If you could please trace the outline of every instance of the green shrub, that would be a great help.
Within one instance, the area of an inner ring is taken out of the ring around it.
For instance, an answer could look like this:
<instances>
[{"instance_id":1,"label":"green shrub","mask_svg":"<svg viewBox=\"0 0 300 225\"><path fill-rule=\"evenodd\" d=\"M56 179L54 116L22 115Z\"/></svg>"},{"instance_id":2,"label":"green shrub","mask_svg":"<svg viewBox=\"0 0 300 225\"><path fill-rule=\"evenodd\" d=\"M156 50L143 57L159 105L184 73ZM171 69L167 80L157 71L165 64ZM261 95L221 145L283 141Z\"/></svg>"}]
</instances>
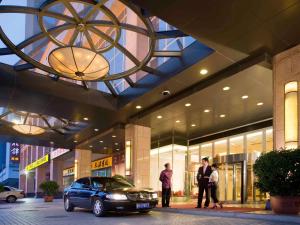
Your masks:
<instances>
[{"instance_id":1,"label":"green shrub","mask_svg":"<svg viewBox=\"0 0 300 225\"><path fill-rule=\"evenodd\" d=\"M4 191L4 184L3 186L0 182L0 193Z\"/></svg>"},{"instance_id":2,"label":"green shrub","mask_svg":"<svg viewBox=\"0 0 300 225\"><path fill-rule=\"evenodd\" d=\"M42 183L39 186L39 188L43 190L44 194L48 196L53 196L57 193L59 189L59 185L54 181L46 181Z\"/></svg>"},{"instance_id":3,"label":"green shrub","mask_svg":"<svg viewBox=\"0 0 300 225\"><path fill-rule=\"evenodd\" d=\"M254 165L254 173L257 178L256 186L263 192L269 192L271 196L300 196L300 149L290 150L286 150L282 149L280 150L274 151L263 154L257 159Z\"/></svg>"}]
</instances>

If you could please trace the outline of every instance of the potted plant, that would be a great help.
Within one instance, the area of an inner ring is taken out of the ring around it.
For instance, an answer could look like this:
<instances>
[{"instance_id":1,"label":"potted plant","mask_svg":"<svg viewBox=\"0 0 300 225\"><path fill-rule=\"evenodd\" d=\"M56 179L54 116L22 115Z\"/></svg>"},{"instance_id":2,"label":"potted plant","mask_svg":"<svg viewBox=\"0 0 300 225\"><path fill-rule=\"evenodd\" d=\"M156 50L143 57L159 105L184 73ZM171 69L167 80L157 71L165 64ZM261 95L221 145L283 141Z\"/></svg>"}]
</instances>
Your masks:
<instances>
[{"instance_id":1,"label":"potted plant","mask_svg":"<svg viewBox=\"0 0 300 225\"><path fill-rule=\"evenodd\" d=\"M57 193L59 189L59 185L54 181L46 181L42 182L39 186L39 188L43 190L44 194L44 201L47 202L52 202L54 197Z\"/></svg>"},{"instance_id":2,"label":"potted plant","mask_svg":"<svg viewBox=\"0 0 300 225\"><path fill-rule=\"evenodd\" d=\"M263 192L268 192L271 197L271 206L273 211L278 214L298 214L300 211L300 149L289 150L282 149L274 151L262 155L257 159L254 165L254 172L257 178L256 186Z\"/></svg>"}]
</instances>

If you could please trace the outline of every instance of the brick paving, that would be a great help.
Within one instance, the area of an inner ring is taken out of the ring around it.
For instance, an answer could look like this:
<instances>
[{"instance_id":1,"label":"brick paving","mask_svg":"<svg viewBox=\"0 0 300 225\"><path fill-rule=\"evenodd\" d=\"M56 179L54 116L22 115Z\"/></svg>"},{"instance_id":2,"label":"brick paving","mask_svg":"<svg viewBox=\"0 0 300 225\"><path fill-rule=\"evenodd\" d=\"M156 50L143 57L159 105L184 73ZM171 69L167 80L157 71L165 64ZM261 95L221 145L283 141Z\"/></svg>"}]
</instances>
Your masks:
<instances>
[{"instance_id":1,"label":"brick paving","mask_svg":"<svg viewBox=\"0 0 300 225\"><path fill-rule=\"evenodd\" d=\"M250 219L226 218L209 216L189 215L164 212L156 211L152 212L148 215L143 215L134 213L130 214L115 214L117 213L108 214L106 217L100 218L95 217L91 212L87 210L77 209L73 212L69 213L65 212L63 208L63 204L61 200L57 200L53 203L44 203L39 199L27 199L14 204L0 203L0 225L80 225L92 225L96 224L115 225L131 225L129 224L138 225L177 225L181 224L188 225L230 225L234 224L243 225L289 225L285 222L283 223Z\"/></svg>"}]
</instances>

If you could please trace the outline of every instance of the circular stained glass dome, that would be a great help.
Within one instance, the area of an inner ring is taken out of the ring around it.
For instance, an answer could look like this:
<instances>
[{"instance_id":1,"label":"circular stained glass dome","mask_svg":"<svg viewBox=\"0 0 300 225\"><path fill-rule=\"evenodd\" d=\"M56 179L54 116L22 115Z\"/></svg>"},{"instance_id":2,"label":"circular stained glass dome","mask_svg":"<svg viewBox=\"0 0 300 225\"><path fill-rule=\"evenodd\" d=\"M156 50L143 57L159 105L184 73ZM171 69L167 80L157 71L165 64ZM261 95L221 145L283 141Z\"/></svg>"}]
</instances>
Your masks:
<instances>
[{"instance_id":1,"label":"circular stained glass dome","mask_svg":"<svg viewBox=\"0 0 300 225\"><path fill-rule=\"evenodd\" d=\"M9 37L5 30L0 29L0 38L14 53L22 59L19 64L28 64L47 73L75 80L88 81L98 81L113 80L129 76L143 69L154 55L155 47L157 39L153 26L149 17L144 17L141 12L136 6L122 0L48 0L44 1L39 1L31 7L0 5L0 13L11 13L26 14L27 21L26 28L26 39L19 43L14 43L13 38Z\"/></svg>"}]
</instances>

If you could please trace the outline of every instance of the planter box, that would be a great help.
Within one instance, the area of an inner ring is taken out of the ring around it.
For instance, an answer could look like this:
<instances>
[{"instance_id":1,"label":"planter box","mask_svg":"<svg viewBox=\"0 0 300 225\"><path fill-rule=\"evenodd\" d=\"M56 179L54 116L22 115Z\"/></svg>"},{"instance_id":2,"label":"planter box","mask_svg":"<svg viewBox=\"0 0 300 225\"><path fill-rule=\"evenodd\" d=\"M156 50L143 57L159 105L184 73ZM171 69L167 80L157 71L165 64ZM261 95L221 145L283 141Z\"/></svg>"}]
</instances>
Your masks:
<instances>
[{"instance_id":1,"label":"planter box","mask_svg":"<svg viewBox=\"0 0 300 225\"><path fill-rule=\"evenodd\" d=\"M292 214L297 215L300 211L300 196L271 196L271 206L274 213L279 214Z\"/></svg>"}]
</instances>

